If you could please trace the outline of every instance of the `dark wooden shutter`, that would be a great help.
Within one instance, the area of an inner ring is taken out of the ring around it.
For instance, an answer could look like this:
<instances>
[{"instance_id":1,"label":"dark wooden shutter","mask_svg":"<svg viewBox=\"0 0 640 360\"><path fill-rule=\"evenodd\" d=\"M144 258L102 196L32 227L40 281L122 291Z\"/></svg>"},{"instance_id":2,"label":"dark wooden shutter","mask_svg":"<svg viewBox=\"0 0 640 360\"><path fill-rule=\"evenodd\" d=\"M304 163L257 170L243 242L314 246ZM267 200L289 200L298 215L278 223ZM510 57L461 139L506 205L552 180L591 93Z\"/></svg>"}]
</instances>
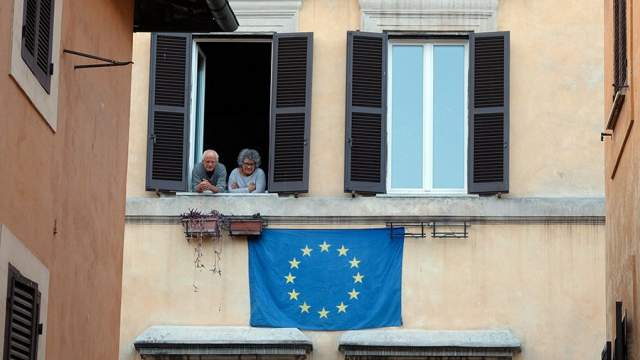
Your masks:
<instances>
[{"instance_id":1,"label":"dark wooden shutter","mask_svg":"<svg viewBox=\"0 0 640 360\"><path fill-rule=\"evenodd\" d=\"M53 66L51 62L52 54L54 7L54 0L25 0L23 12L23 21L21 53L23 60L27 65L46 92L50 94L50 86L51 76L53 72Z\"/></svg>"},{"instance_id":2,"label":"dark wooden shutter","mask_svg":"<svg viewBox=\"0 0 640 360\"><path fill-rule=\"evenodd\" d=\"M35 360L37 356L38 338L42 331L42 328L39 322L40 306L40 299L41 295L38 289L38 284L25 277L15 268L9 263L8 289L7 296L7 310L6 314L4 359Z\"/></svg>"},{"instance_id":3,"label":"dark wooden shutter","mask_svg":"<svg viewBox=\"0 0 640 360\"><path fill-rule=\"evenodd\" d=\"M382 33L348 32L347 43L346 125L345 140L345 192L380 193L386 192L386 97L387 35Z\"/></svg>"},{"instance_id":4,"label":"dark wooden shutter","mask_svg":"<svg viewBox=\"0 0 640 360\"><path fill-rule=\"evenodd\" d=\"M153 33L151 43L151 54L148 133L146 186L147 190L188 191L187 170L189 140L189 114L191 50L191 34L159 34Z\"/></svg>"},{"instance_id":5,"label":"dark wooden shutter","mask_svg":"<svg viewBox=\"0 0 640 360\"><path fill-rule=\"evenodd\" d=\"M312 52L313 44L313 33L294 33L290 34L275 34L273 41L273 60L271 106L269 192L300 193L308 192L309 155L309 139L311 108Z\"/></svg>"},{"instance_id":6,"label":"dark wooden shutter","mask_svg":"<svg viewBox=\"0 0 640 360\"><path fill-rule=\"evenodd\" d=\"M468 182L469 192L480 194L507 193L509 189L508 177L509 165L509 32L471 34L470 39L469 100L469 127Z\"/></svg>"},{"instance_id":7,"label":"dark wooden shutter","mask_svg":"<svg viewBox=\"0 0 640 360\"><path fill-rule=\"evenodd\" d=\"M614 85L615 91L619 91L626 85L627 79L627 11L626 0L614 0L614 64Z\"/></svg>"}]
</instances>

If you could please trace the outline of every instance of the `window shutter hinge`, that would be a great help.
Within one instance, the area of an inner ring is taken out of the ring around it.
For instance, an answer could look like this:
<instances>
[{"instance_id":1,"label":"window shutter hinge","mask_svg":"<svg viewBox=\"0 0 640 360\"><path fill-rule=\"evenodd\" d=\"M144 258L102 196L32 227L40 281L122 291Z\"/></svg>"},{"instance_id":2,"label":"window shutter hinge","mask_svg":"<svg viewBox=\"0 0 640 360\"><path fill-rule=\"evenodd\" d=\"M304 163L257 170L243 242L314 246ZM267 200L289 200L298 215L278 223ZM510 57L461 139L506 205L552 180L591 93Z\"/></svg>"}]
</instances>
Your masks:
<instances>
[{"instance_id":1,"label":"window shutter hinge","mask_svg":"<svg viewBox=\"0 0 640 360\"><path fill-rule=\"evenodd\" d=\"M25 36L24 36L26 29L26 25L23 25L22 28L21 38L22 36L23 40Z\"/></svg>"},{"instance_id":2,"label":"window shutter hinge","mask_svg":"<svg viewBox=\"0 0 640 360\"><path fill-rule=\"evenodd\" d=\"M39 325L38 323L37 332L38 330L38 335L42 335L43 331L43 325L41 322Z\"/></svg>"},{"instance_id":3,"label":"window shutter hinge","mask_svg":"<svg viewBox=\"0 0 640 360\"><path fill-rule=\"evenodd\" d=\"M49 75L53 75L54 71L54 65L55 64L51 63L49 65Z\"/></svg>"}]
</instances>

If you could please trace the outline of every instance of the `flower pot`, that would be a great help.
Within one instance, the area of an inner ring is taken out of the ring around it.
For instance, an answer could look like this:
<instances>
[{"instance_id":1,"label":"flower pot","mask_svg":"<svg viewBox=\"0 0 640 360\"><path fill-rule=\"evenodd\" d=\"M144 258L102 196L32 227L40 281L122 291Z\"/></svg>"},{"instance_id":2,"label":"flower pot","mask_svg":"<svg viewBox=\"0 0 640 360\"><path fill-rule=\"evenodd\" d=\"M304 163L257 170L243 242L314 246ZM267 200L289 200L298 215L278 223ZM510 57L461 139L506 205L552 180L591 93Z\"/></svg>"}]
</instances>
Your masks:
<instances>
[{"instance_id":1,"label":"flower pot","mask_svg":"<svg viewBox=\"0 0 640 360\"><path fill-rule=\"evenodd\" d=\"M218 219L212 218L203 217L201 218L183 219L182 222L186 235L190 237L203 236L218 237L220 234L218 224Z\"/></svg>"},{"instance_id":2,"label":"flower pot","mask_svg":"<svg viewBox=\"0 0 640 360\"><path fill-rule=\"evenodd\" d=\"M262 219L231 219L229 225L229 230L231 235L260 235L262 230L263 224Z\"/></svg>"}]
</instances>

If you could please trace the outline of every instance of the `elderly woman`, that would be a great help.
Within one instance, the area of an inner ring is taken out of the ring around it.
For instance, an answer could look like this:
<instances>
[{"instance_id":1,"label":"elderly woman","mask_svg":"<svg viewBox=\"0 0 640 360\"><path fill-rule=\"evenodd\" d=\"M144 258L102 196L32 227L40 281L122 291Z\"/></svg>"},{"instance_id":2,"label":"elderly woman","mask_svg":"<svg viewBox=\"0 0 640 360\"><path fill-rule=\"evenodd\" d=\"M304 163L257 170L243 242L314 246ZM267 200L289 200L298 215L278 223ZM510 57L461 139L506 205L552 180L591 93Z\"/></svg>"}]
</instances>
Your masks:
<instances>
[{"instance_id":1,"label":"elderly woman","mask_svg":"<svg viewBox=\"0 0 640 360\"><path fill-rule=\"evenodd\" d=\"M228 183L229 187L228 191L232 193L260 193L265 192L266 184L266 178L263 170L259 168L261 164L261 158L258 152L252 149L242 149L238 156L238 167L231 172Z\"/></svg>"}]
</instances>

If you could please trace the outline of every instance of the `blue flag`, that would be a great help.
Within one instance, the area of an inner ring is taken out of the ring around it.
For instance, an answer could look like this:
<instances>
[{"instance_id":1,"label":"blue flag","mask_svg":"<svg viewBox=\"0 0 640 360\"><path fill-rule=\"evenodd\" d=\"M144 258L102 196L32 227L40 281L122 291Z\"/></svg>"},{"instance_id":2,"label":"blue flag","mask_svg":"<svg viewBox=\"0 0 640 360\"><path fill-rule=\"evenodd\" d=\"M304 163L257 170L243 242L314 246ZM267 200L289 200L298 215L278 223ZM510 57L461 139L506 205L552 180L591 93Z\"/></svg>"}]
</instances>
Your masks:
<instances>
[{"instance_id":1,"label":"blue flag","mask_svg":"<svg viewBox=\"0 0 640 360\"><path fill-rule=\"evenodd\" d=\"M371 328L401 325L401 280L404 228L386 229L305 230L266 229L260 238L249 241L249 273L251 312L251 325L262 327L293 327L309 330L341 330Z\"/></svg>"}]
</instances>

